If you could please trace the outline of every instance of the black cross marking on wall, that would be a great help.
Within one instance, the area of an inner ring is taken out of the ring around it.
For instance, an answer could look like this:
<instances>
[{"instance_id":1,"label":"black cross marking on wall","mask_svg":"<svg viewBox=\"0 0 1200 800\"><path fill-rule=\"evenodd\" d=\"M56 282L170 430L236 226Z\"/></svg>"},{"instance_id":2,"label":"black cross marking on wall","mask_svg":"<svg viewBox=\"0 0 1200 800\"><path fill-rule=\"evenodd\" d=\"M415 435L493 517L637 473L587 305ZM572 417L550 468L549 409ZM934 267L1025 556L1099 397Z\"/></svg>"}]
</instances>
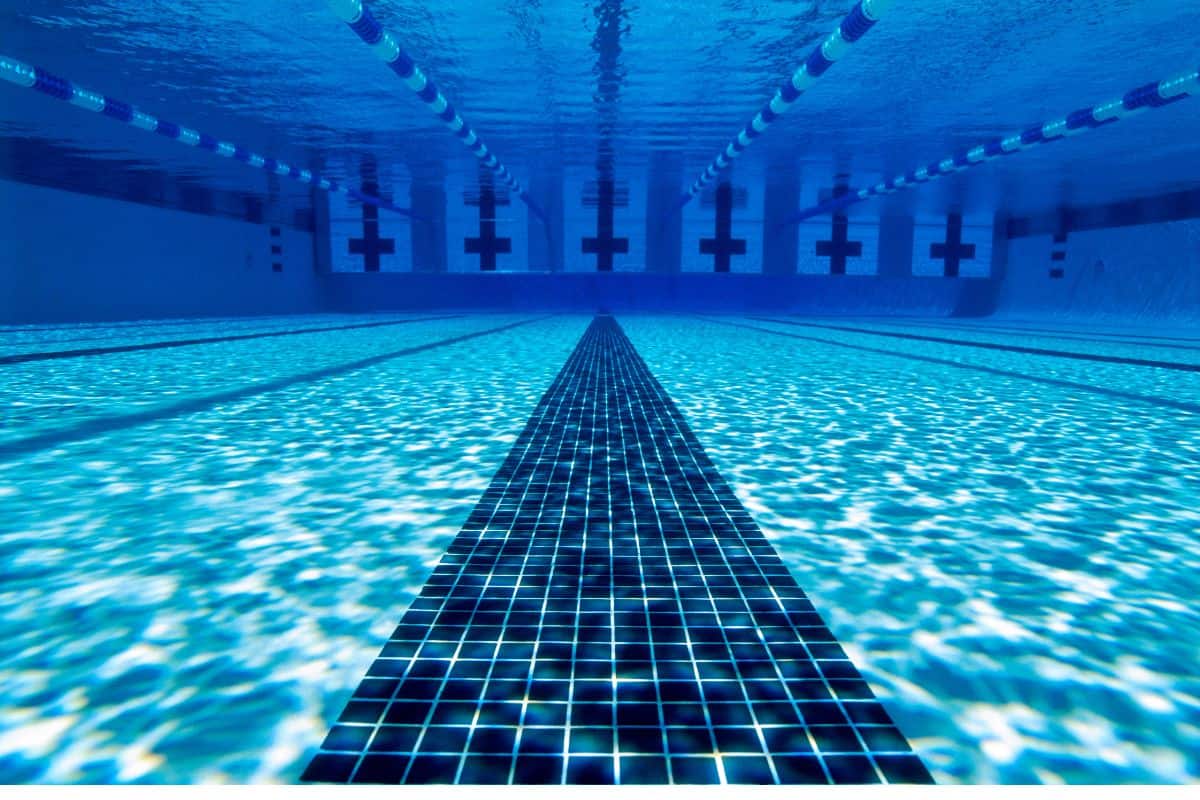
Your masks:
<instances>
[{"instance_id":1,"label":"black cross marking on wall","mask_svg":"<svg viewBox=\"0 0 1200 800\"><path fill-rule=\"evenodd\" d=\"M468 237L464 239L464 253L480 255L480 271L494 271L497 266L497 253L511 253L511 237L496 237L496 207L510 204L508 197L497 197L496 193L489 174L486 178L481 178L478 200L468 199L466 205L478 205L480 232L478 237Z\"/></svg>"},{"instance_id":2,"label":"black cross marking on wall","mask_svg":"<svg viewBox=\"0 0 1200 800\"><path fill-rule=\"evenodd\" d=\"M714 256L714 272L730 272L731 254L744 255L746 251L746 239L733 238L731 234L732 226L733 192L730 182L723 182L717 188L716 199L715 237L700 239L700 253Z\"/></svg>"},{"instance_id":3,"label":"black cross marking on wall","mask_svg":"<svg viewBox=\"0 0 1200 800\"><path fill-rule=\"evenodd\" d=\"M582 242L582 252L597 255L597 271L613 271L613 254L628 253L628 239L624 237L614 237L615 182L611 179L606 178L597 181L597 235L593 237L583 237Z\"/></svg>"},{"instance_id":4,"label":"black cross marking on wall","mask_svg":"<svg viewBox=\"0 0 1200 800\"><path fill-rule=\"evenodd\" d=\"M976 249L975 244L963 244L962 239L962 215L957 213L950 213L947 218L946 242L940 243L932 243L930 249L931 258L944 260L944 277L955 277L959 276L960 260L974 260Z\"/></svg>"},{"instance_id":5,"label":"black cross marking on wall","mask_svg":"<svg viewBox=\"0 0 1200 800\"><path fill-rule=\"evenodd\" d=\"M395 242L393 238L380 238L379 233L378 206L362 203L363 237L349 239L349 253L363 256L364 272L376 272L380 270L380 254L395 254ZM362 180L361 191L365 194L379 197L379 188L374 161L365 161L361 168Z\"/></svg>"},{"instance_id":6,"label":"black cross marking on wall","mask_svg":"<svg viewBox=\"0 0 1200 800\"><path fill-rule=\"evenodd\" d=\"M830 258L830 274L839 275L846 274L847 257L860 257L862 253L862 242L849 240L848 235L848 218L843 214L834 214L832 218L832 228L831 239L818 241L816 245L816 255ZM849 190L849 185L843 182L849 176L839 175L830 197L835 198L846 194Z\"/></svg>"}]
</instances>

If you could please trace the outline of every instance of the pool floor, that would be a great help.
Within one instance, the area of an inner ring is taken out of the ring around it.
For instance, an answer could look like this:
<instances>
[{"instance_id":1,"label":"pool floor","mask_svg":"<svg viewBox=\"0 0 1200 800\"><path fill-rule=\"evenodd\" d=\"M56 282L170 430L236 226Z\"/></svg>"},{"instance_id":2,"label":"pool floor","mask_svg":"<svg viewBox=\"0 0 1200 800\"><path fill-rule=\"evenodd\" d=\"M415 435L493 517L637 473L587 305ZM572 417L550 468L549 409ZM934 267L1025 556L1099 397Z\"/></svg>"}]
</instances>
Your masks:
<instances>
[{"instance_id":1,"label":"pool floor","mask_svg":"<svg viewBox=\"0 0 1200 800\"><path fill-rule=\"evenodd\" d=\"M1192 782L1200 778L1200 682L1192 676L1200 619L1189 600L1198 587L1200 338L1182 330L1098 329L1037 321L424 314L201 320L0 330L5 416L0 431L0 558L5 563L0 778L10 782L831 782Z\"/></svg>"}]
</instances>

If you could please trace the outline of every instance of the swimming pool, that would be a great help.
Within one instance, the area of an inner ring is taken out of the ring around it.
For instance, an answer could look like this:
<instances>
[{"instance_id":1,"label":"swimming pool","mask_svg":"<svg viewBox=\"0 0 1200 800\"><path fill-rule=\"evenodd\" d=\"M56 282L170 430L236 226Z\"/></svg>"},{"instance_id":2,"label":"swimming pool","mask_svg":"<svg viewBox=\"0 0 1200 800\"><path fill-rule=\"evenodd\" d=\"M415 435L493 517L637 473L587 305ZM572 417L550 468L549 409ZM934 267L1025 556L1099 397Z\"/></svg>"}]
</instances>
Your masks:
<instances>
[{"instance_id":1,"label":"swimming pool","mask_svg":"<svg viewBox=\"0 0 1200 800\"><path fill-rule=\"evenodd\" d=\"M1197 577L1200 480L1200 145L1194 132L1200 80L1191 8L1165 0L955 2L872 0L241 1L21 0L0 10L0 783L29 784L1111 784L1200 782Z\"/></svg>"},{"instance_id":2,"label":"swimming pool","mask_svg":"<svg viewBox=\"0 0 1200 800\"><path fill-rule=\"evenodd\" d=\"M5 581L3 756L5 776L14 781L294 781L439 559L590 321L584 316L457 315L449 317L305 317L5 332L5 354L52 353L99 341L106 347L244 335L258 338L11 364L3 455ZM1194 338L1181 331L1054 332L1053 325L1000 325L838 319L621 316L619 324L933 775L942 782L1174 782L1196 780L1198 686L1186 664L1200 637L1200 623L1187 601L1196 568L1195 373L897 339L908 335L1195 364Z\"/></svg>"}]
</instances>

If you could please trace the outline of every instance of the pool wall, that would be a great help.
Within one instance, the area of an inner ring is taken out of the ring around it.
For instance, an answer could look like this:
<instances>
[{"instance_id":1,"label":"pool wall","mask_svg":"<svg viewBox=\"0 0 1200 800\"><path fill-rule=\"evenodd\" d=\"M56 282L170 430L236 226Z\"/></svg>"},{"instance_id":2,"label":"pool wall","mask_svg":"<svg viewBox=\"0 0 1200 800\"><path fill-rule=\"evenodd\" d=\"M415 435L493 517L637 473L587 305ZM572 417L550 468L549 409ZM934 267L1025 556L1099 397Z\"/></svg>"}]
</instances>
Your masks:
<instances>
[{"instance_id":1,"label":"pool wall","mask_svg":"<svg viewBox=\"0 0 1200 800\"><path fill-rule=\"evenodd\" d=\"M904 216L854 217L851 224L862 232L877 224L876 275L798 275L811 267L797 254L795 231L781 232L773 249L759 224L742 223L742 236L759 238L761 272L716 273L697 270L690 248L666 247L659 235L634 248L663 256L652 271L597 273L588 256L567 256L565 272L517 271L516 265L547 261L547 244L559 253L574 231L557 219L558 238L539 242L540 224L528 223L528 238L496 272L480 272L470 256L431 247L418 236L420 222L393 249L405 271L341 272L334 252L340 225L361 228L360 209L332 209L318 197L303 220L282 206L251 207L242 220L214 210L179 210L171 197L136 202L0 179L0 323L18 323L291 313L438 310L486 310L776 312L823 314L946 316L1048 316L1188 324L1200 318L1200 206L1152 198L1109 208L1062 210L1046 218L996 219L990 254L991 279L916 276L913 218ZM470 232L459 208L434 233L439 242ZM690 236L686 225L674 235Z\"/></svg>"},{"instance_id":2,"label":"pool wall","mask_svg":"<svg viewBox=\"0 0 1200 800\"><path fill-rule=\"evenodd\" d=\"M996 316L1054 316L1111 321L1193 323L1200 321L1200 220L1192 219L1145 224L1071 231L1066 233L1039 233L1010 240L1007 273L997 299Z\"/></svg>"},{"instance_id":3,"label":"pool wall","mask_svg":"<svg viewBox=\"0 0 1200 800\"><path fill-rule=\"evenodd\" d=\"M756 312L761 311L824 314L905 314L946 316L954 309L961 288L951 281L867 276L830 277L805 275L779 276L689 273L665 274L624 273L496 274L335 274L327 277L331 311L348 312L427 309L434 308L487 310L662 311Z\"/></svg>"},{"instance_id":4,"label":"pool wall","mask_svg":"<svg viewBox=\"0 0 1200 800\"><path fill-rule=\"evenodd\" d=\"M314 267L314 238L312 232L270 222L270 209L262 210L263 222L241 221L205 213L195 213L0 179L0 322L11 323L113 320L189 316L219 316L306 313L323 310L327 302Z\"/></svg>"}]
</instances>

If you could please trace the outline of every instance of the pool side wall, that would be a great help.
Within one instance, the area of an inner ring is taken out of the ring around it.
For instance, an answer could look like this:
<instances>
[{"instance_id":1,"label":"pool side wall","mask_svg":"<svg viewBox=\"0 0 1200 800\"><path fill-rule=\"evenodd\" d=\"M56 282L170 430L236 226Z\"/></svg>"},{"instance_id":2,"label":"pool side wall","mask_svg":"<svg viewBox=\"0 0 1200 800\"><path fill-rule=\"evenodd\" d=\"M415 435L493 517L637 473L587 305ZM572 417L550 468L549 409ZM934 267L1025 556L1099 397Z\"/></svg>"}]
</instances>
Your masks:
<instances>
[{"instance_id":1,"label":"pool side wall","mask_svg":"<svg viewBox=\"0 0 1200 800\"><path fill-rule=\"evenodd\" d=\"M1070 320L1141 324L1191 325L1200 323L1200 219L1191 219L1135 225L1070 231L1065 237L1044 231L1010 240L1006 279L1001 283L994 316L1002 318L1043 317Z\"/></svg>"},{"instance_id":2,"label":"pool side wall","mask_svg":"<svg viewBox=\"0 0 1200 800\"><path fill-rule=\"evenodd\" d=\"M163 317L256 315L322 312L326 305L314 261L314 234L295 228L182 211L0 179L0 323L103 321Z\"/></svg>"}]
</instances>

